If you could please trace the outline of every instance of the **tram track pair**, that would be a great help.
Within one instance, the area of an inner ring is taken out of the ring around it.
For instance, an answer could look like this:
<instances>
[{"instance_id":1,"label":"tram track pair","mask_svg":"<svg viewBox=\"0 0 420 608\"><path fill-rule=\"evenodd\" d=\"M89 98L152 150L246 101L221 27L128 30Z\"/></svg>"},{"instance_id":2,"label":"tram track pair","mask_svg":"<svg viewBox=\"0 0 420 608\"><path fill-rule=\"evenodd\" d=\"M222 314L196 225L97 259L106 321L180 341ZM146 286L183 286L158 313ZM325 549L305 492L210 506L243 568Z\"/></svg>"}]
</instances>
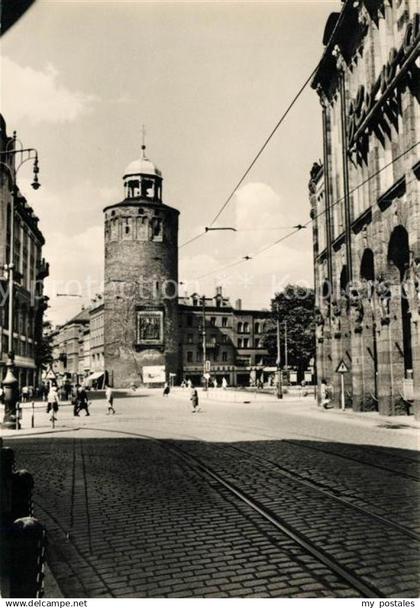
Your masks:
<instances>
[{"instance_id":1,"label":"tram track pair","mask_svg":"<svg viewBox=\"0 0 420 608\"><path fill-rule=\"evenodd\" d=\"M149 435L119 430L90 427L86 425L85 430L109 432L141 439L152 440L171 452L207 480L212 480L242 503L246 505L281 532L296 543L310 555L328 568L337 576L364 597L384 597L380 590L370 583L338 563L336 559L327 553L303 534L288 524L264 505L256 498L237 486L235 482L229 481L209 466L193 455L176 444L174 440L160 439ZM404 526L372 512L341 497L313 482L302 478L293 471L289 470L266 458L257 455L237 446L229 447L264 465L268 464L276 469L282 476L324 495L374 519L385 526L393 528L417 541L420 539L415 532ZM86 510L88 521L88 533L90 536L89 521L89 508L87 494L86 469L83 455L82 461L86 498ZM184 437L179 441L201 441L196 437ZM298 447L306 447L292 441L284 440ZM326 450L320 450L329 454L347 458ZM349 459L364 465L370 465L353 458ZM73 501L72 503L71 519L73 517ZM390 473L399 474L391 469Z\"/></svg>"},{"instance_id":2,"label":"tram track pair","mask_svg":"<svg viewBox=\"0 0 420 608\"><path fill-rule=\"evenodd\" d=\"M221 487L272 525L277 530L293 541L313 558L325 566L333 573L363 597L385 597L376 586L351 572L346 566L340 563L303 534L288 524L271 510L262 504L258 499L250 495L235 484L225 479L212 468L193 455L179 446L175 445L174 440L162 439L147 435L128 431L114 430L108 428L107 431L122 435L150 440L170 451L178 458L182 460L186 465L208 481L216 482ZM90 426L84 428L95 431L104 430ZM382 525L389 524L386 520L381 520ZM193 438L184 438L185 442ZM354 506L349 503L349 507Z\"/></svg>"},{"instance_id":3,"label":"tram track pair","mask_svg":"<svg viewBox=\"0 0 420 608\"><path fill-rule=\"evenodd\" d=\"M399 477L409 479L420 482L420 476L411 474L397 469L384 466L366 459L361 459L341 453L329 448L299 443L299 440L287 439L272 435L267 435L265 429L252 428L253 435L259 435L263 440L274 441L280 441L298 448L320 452L342 459L381 470ZM386 456L407 462L418 465L420 471L420 456L418 460L394 454L388 450L385 450ZM294 435L315 441L331 443L331 438L314 435L305 434L297 431ZM212 425L225 430L240 431L249 432L249 427L242 427L235 425L218 424L212 421ZM368 446L369 450L376 452L380 449L382 453L385 451L377 446Z\"/></svg>"},{"instance_id":4,"label":"tram track pair","mask_svg":"<svg viewBox=\"0 0 420 608\"><path fill-rule=\"evenodd\" d=\"M275 468L276 472L284 477L316 491L321 494L352 509L356 510L365 515L388 526L393 528L419 542L420 542L420 535L406 526L368 510L341 496L324 487L319 483L305 479L300 474L285 467L270 459L257 455L237 446L230 446L230 448L235 450L262 463L263 465L267 464Z\"/></svg>"},{"instance_id":5,"label":"tram track pair","mask_svg":"<svg viewBox=\"0 0 420 608\"><path fill-rule=\"evenodd\" d=\"M366 460L362 460L348 455L338 453L334 450L328 449L324 447L298 443L292 440L284 439L282 442L303 449L321 452L333 456L367 466L369 466L381 470L409 479L420 482L420 477L412 474L400 471L375 463L370 462ZM402 460L409 461L420 466L415 460L405 458L401 458Z\"/></svg>"}]
</instances>

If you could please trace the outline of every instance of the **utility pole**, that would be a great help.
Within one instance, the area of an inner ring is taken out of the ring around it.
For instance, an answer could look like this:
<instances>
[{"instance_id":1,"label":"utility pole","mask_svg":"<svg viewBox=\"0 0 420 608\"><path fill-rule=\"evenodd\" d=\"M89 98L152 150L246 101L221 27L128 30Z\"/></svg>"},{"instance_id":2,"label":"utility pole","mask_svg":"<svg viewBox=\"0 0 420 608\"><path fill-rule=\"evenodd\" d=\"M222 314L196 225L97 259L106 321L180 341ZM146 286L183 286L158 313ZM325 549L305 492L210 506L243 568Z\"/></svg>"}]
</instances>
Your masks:
<instances>
[{"instance_id":1,"label":"utility pole","mask_svg":"<svg viewBox=\"0 0 420 608\"><path fill-rule=\"evenodd\" d=\"M289 382L288 361L288 347L287 326L287 322L285 319L284 324L284 368L286 371L286 385L288 386Z\"/></svg>"},{"instance_id":2,"label":"utility pole","mask_svg":"<svg viewBox=\"0 0 420 608\"><path fill-rule=\"evenodd\" d=\"M206 358L207 360L206 351L206 326L205 303L205 294L202 297L202 336L203 358L203 388L206 392L208 388L208 382L206 376Z\"/></svg>"},{"instance_id":3,"label":"utility pole","mask_svg":"<svg viewBox=\"0 0 420 608\"><path fill-rule=\"evenodd\" d=\"M281 352L280 331L280 327L279 308L277 303L276 308L277 315L276 316L277 342L277 358L276 362L277 368L277 398L282 400L283 396L283 386L281 364Z\"/></svg>"},{"instance_id":4,"label":"utility pole","mask_svg":"<svg viewBox=\"0 0 420 608\"><path fill-rule=\"evenodd\" d=\"M288 343L287 326L287 322L285 319L284 324L284 358L285 368L288 369Z\"/></svg>"}]
</instances>

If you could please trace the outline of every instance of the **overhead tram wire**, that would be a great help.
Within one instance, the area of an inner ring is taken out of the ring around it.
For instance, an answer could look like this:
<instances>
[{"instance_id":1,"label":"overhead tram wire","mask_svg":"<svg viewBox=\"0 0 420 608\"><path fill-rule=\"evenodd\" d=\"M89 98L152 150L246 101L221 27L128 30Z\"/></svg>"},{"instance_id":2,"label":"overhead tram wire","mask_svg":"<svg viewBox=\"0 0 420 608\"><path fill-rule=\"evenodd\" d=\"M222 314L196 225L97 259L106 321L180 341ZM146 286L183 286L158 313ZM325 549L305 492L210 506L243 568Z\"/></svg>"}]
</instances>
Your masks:
<instances>
[{"instance_id":1,"label":"overhead tram wire","mask_svg":"<svg viewBox=\"0 0 420 608\"><path fill-rule=\"evenodd\" d=\"M206 234L206 231L200 233L193 237L188 240L180 245L179 245L178 249L180 249L185 246L193 242L198 239L202 236Z\"/></svg>"},{"instance_id":2,"label":"overhead tram wire","mask_svg":"<svg viewBox=\"0 0 420 608\"><path fill-rule=\"evenodd\" d=\"M232 192L223 204L211 223L210 226L212 226L229 203L237 189L242 183L258 159L281 124L317 71L323 59L324 55L317 64L309 76L305 81L271 132L247 169ZM336 20L336 23L330 35L330 39L333 38L341 23L341 18ZM180 248L196 240L207 233L206 231L194 237L185 243L181 244L179 248Z\"/></svg>"},{"instance_id":3,"label":"overhead tram wire","mask_svg":"<svg viewBox=\"0 0 420 608\"><path fill-rule=\"evenodd\" d=\"M198 277L191 279L192 281L197 280L228 269L254 259L258 256L274 247L295 234L305 228L317 219L326 213L327 209L325 209L314 217L309 219L305 224L298 224L295 229L265 247L253 255L244 255L241 259L220 268L216 269ZM349 191L349 195L353 193L396 162L411 151L420 144L420 141L418 141L408 148L388 163L376 171ZM330 209L344 200L344 195L331 204L329 207Z\"/></svg>"},{"instance_id":4,"label":"overhead tram wire","mask_svg":"<svg viewBox=\"0 0 420 608\"><path fill-rule=\"evenodd\" d=\"M210 224L212 227L231 200L237 190L243 182L261 155L276 132L302 93L313 77L318 68L318 63L317 65L300 88L291 102L266 139L256 155L224 203Z\"/></svg>"},{"instance_id":5,"label":"overhead tram wire","mask_svg":"<svg viewBox=\"0 0 420 608\"><path fill-rule=\"evenodd\" d=\"M246 262L253 259L262 253L278 244L286 239L291 236L295 234L303 228L303 226L299 226L289 233L278 239L273 243L264 248L257 252L253 255L247 256L249 255L244 256L240 259L219 269L215 270L199 276L191 280L198 280L206 277L212 274L226 270L232 267Z\"/></svg>"},{"instance_id":6,"label":"overhead tram wire","mask_svg":"<svg viewBox=\"0 0 420 608\"><path fill-rule=\"evenodd\" d=\"M232 199L235 193L256 163L278 129L281 125L296 102L313 77L318 68L318 63L317 65L302 85L268 136L238 182L225 201L209 225L211 228ZM204 236L208 232L205 231L198 234L180 245L179 249Z\"/></svg>"},{"instance_id":7,"label":"overhead tram wire","mask_svg":"<svg viewBox=\"0 0 420 608\"><path fill-rule=\"evenodd\" d=\"M356 191L371 180L378 176L380 173L388 168L419 145L420 145L420 141L418 141L412 145L397 156L393 160L386 164L357 185L353 188L349 190L349 195L353 194ZM325 210L321 212L314 217L309 219L304 225L306 227L314 221L326 213L327 209L323 209ZM332 203L331 202L330 208L332 208L343 201L344 201L344 195L338 199Z\"/></svg>"}]
</instances>

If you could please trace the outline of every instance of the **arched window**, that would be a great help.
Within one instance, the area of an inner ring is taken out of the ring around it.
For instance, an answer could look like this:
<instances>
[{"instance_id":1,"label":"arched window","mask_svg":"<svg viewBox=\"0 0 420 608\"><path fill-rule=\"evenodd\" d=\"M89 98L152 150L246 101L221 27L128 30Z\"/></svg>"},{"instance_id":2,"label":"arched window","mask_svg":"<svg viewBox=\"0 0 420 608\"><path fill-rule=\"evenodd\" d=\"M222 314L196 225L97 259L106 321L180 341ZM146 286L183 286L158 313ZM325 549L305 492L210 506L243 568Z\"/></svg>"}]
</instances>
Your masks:
<instances>
[{"instance_id":1,"label":"arched window","mask_svg":"<svg viewBox=\"0 0 420 608\"><path fill-rule=\"evenodd\" d=\"M245 322L243 326L243 329L244 333L249 333L249 323L247 322Z\"/></svg>"},{"instance_id":2,"label":"arched window","mask_svg":"<svg viewBox=\"0 0 420 608\"><path fill-rule=\"evenodd\" d=\"M343 265L342 270L340 276L340 292L343 296L347 293L347 289L349 282L347 265Z\"/></svg>"},{"instance_id":3,"label":"arched window","mask_svg":"<svg viewBox=\"0 0 420 608\"><path fill-rule=\"evenodd\" d=\"M241 322L239 322L237 326L237 329L238 333L242 333L243 331L243 323Z\"/></svg>"},{"instance_id":4,"label":"arched window","mask_svg":"<svg viewBox=\"0 0 420 608\"><path fill-rule=\"evenodd\" d=\"M403 340L404 364L405 371L413 369L411 322L411 318L409 308L408 295L405 290L404 285L404 280L406 272L409 266L410 254L408 232L404 227L400 225L393 230L389 243L388 250L388 262L398 270L401 287L401 316Z\"/></svg>"},{"instance_id":5,"label":"arched window","mask_svg":"<svg viewBox=\"0 0 420 608\"><path fill-rule=\"evenodd\" d=\"M374 259L374 255L372 249L365 249L362 257L360 269L360 274L361 278L371 282L375 281Z\"/></svg>"}]
</instances>

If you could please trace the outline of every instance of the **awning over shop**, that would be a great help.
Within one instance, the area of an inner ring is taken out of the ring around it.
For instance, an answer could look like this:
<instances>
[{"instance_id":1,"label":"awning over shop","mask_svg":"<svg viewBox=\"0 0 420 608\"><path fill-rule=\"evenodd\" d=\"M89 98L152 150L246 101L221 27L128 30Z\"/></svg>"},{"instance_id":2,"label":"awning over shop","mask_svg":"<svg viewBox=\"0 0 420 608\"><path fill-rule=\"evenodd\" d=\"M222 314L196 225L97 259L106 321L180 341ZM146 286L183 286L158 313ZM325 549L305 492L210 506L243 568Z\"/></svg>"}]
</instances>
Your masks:
<instances>
[{"instance_id":1,"label":"awning over shop","mask_svg":"<svg viewBox=\"0 0 420 608\"><path fill-rule=\"evenodd\" d=\"M105 372L103 371L99 371L101 372L95 372L88 376L84 381L89 383L95 380L97 380L103 376Z\"/></svg>"}]
</instances>

